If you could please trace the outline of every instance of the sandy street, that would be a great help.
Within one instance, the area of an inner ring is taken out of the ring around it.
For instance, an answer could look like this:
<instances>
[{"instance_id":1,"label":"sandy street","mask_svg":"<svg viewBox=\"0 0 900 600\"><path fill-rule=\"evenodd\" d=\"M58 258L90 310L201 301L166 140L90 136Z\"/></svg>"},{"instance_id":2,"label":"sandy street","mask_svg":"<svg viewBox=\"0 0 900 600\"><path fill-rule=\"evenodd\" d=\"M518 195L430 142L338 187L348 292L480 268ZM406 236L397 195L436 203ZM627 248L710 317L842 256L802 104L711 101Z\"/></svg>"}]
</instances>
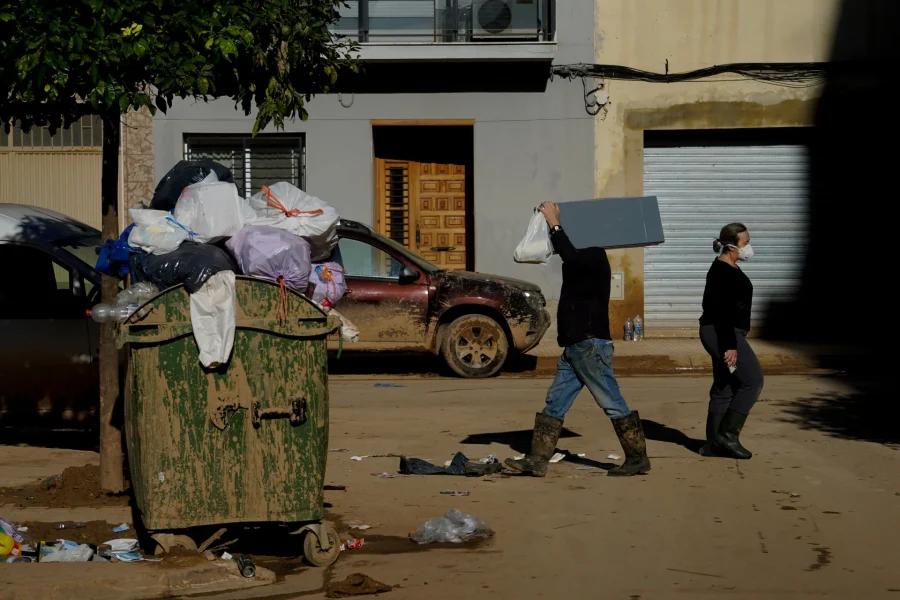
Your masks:
<instances>
[{"instance_id":1,"label":"sandy street","mask_svg":"<svg viewBox=\"0 0 900 600\"><path fill-rule=\"evenodd\" d=\"M399 459L370 457L379 454L402 454L444 462L459 450L474 459L495 453L501 459L527 450L534 411L541 409L548 380L503 378L479 383L448 379L390 379L335 378L332 382L331 448L350 451L329 453L327 483L347 485L348 491L326 491L329 513L343 535L353 523L371 525L363 549L344 552L335 567L324 570L286 564L275 585L216 598L321 598L325 585L358 571L397 588L383 596L392 600L482 597L652 600L663 598L900 598L900 574L897 570L900 487L897 447L864 439L863 429L853 427L853 406L840 378L769 377L762 399L748 421L742 440L756 455L749 461L701 458L691 450L702 435L707 378L632 377L620 380L627 400L643 417L653 469L647 477L608 479L602 468L610 453L622 454L608 420L585 392L569 415L558 448L587 455L581 464L566 461L552 466L547 479L494 476L481 479L445 476L402 476L392 479L376 478L373 473L396 473ZM471 548L447 549L414 545L405 538L417 525L454 507L478 516L497 533L491 540ZM443 489L469 490L469 497L440 496ZM67 465L60 452L46 453L59 469ZM34 510L14 518L41 519ZM374 387L383 380L406 387ZM12 454L26 455L31 448L14 448ZM0 459L4 475L9 467L6 459ZM84 464L80 454L70 464ZM351 456L371 456L355 462Z\"/></svg>"}]
</instances>

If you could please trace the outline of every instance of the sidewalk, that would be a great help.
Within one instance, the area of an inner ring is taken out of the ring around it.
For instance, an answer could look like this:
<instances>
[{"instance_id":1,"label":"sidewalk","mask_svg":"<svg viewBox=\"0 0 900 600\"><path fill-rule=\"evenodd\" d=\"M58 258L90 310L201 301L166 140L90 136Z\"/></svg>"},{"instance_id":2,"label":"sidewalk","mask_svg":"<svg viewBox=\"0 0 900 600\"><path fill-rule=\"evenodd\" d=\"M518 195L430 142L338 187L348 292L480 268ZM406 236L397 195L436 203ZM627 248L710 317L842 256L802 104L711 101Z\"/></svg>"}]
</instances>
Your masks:
<instances>
[{"instance_id":1,"label":"sidewalk","mask_svg":"<svg viewBox=\"0 0 900 600\"><path fill-rule=\"evenodd\" d=\"M672 374L685 373L694 374L712 371L711 359L702 347L699 338L648 338L639 342L615 341L615 351L614 368L618 374ZM824 348L820 346L792 346L751 338L750 342L766 374L801 374L821 371L824 367L819 357L826 356L841 356L841 348ZM554 336L549 331L540 344L527 354L537 357L536 370L553 370L561 353Z\"/></svg>"}]
</instances>

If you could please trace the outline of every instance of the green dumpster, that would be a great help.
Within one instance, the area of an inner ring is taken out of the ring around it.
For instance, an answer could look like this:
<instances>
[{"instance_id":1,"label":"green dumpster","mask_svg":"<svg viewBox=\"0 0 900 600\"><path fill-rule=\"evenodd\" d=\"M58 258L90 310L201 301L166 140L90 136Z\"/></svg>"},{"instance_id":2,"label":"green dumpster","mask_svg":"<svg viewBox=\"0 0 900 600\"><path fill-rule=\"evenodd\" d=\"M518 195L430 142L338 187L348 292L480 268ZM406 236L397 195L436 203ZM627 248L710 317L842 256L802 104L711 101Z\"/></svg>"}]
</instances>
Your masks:
<instances>
[{"instance_id":1,"label":"green dumpster","mask_svg":"<svg viewBox=\"0 0 900 600\"><path fill-rule=\"evenodd\" d=\"M323 312L304 297L288 290L286 300L279 285L263 280L238 276L236 282L236 327L232 360L218 369L206 369L199 363L199 352L192 333L189 294L181 285L162 291L118 329L119 347L126 347L125 418L129 464L136 501L145 527L152 533L218 524L275 522L296 525L305 536L304 553L311 563L324 566L336 560L340 542L334 530L323 525L323 490L329 428L326 338L339 330L340 320ZM287 319L279 318L279 304L287 301Z\"/></svg>"}]
</instances>

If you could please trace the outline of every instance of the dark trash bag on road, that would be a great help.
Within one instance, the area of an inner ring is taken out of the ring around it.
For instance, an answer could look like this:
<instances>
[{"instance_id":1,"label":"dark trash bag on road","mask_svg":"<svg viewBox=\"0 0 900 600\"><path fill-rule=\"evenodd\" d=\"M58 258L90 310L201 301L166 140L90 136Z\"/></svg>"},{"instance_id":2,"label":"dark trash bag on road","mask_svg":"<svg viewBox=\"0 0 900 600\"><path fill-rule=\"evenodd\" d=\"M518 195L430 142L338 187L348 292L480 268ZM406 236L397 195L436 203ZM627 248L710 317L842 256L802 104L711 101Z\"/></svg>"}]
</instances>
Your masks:
<instances>
[{"instance_id":1,"label":"dark trash bag on road","mask_svg":"<svg viewBox=\"0 0 900 600\"><path fill-rule=\"evenodd\" d=\"M424 475L451 475L477 477L502 472L502 465L495 459L485 464L469 461L464 454L457 452L448 467L439 467L423 459L407 457L401 457L399 470L401 474Z\"/></svg>"},{"instance_id":2,"label":"dark trash bag on road","mask_svg":"<svg viewBox=\"0 0 900 600\"><path fill-rule=\"evenodd\" d=\"M145 281L153 283L161 290L183 283L186 290L192 294L198 291L211 276L220 271L230 271L237 272L237 266L227 252L214 245L185 242L175 251L162 255L132 255L131 273L134 283Z\"/></svg>"},{"instance_id":3,"label":"dark trash bag on road","mask_svg":"<svg viewBox=\"0 0 900 600\"><path fill-rule=\"evenodd\" d=\"M175 206L184 189L189 186L200 182L214 171L220 182L234 183L233 176L229 169L217 162L210 159L203 159L193 161L181 160L161 179L156 188L149 207L155 210L171 211Z\"/></svg>"}]
</instances>

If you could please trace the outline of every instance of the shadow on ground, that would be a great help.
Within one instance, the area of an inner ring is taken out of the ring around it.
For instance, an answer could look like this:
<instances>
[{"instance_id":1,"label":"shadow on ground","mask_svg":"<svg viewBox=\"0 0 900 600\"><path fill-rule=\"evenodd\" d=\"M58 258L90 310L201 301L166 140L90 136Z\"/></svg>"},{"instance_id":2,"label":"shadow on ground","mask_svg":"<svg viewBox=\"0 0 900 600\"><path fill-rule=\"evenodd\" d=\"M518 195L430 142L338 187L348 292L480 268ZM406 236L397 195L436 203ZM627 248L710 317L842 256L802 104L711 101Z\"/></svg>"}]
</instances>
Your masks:
<instances>
[{"instance_id":1,"label":"shadow on ground","mask_svg":"<svg viewBox=\"0 0 900 600\"><path fill-rule=\"evenodd\" d=\"M530 451L532 436L532 430L523 430L474 434L468 436L459 443L469 445L488 445L495 443L508 446L514 451L523 454ZM561 432L560 439L580 437L582 436L564 427Z\"/></svg>"},{"instance_id":2,"label":"shadow on ground","mask_svg":"<svg viewBox=\"0 0 900 600\"><path fill-rule=\"evenodd\" d=\"M665 442L681 446L696 454L704 444L705 440L690 437L681 431L658 422L651 420L641 419L646 439Z\"/></svg>"},{"instance_id":3,"label":"shadow on ground","mask_svg":"<svg viewBox=\"0 0 900 600\"><path fill-rule=\"evenodd\" d=\"M806 430L815 430L822 431L833 437L892 445L900 445L900 429L897 424L900 417L900 406L897 401L895 389L878 381L851 381L852 390L845 394L822 394L779 404L785 414L781 419Z\"/></svg>"},{"instance_id":4,"label":"shadow on ground","mask_svg":"<svg viewBox=\"0 0 900 600\"><path fill-rule=\"evenodd\" d=\"M426 353L364 352L349 352L345 350L339 360L334 353L330 353L328 366L330 375L406 375L411 374L428 377L456 377L439 357ZM510 356L501 373L524 373L534 371L537 365L537 358L529 355Z\"/></svg>"}]
</instances>

